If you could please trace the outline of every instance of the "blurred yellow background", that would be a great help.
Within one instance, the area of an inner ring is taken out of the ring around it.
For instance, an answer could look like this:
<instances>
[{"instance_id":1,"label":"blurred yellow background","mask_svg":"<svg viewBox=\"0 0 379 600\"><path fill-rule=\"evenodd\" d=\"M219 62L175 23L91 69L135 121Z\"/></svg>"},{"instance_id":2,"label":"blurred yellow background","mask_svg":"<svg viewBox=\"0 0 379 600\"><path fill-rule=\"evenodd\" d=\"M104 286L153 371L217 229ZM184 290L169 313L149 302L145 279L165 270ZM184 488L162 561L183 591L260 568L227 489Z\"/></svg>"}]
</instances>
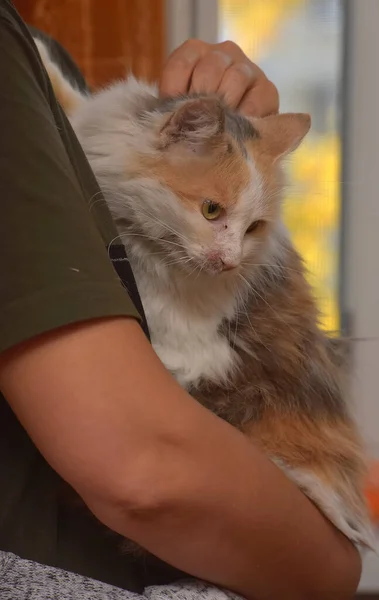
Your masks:
<instances>
[{"instance_id":1,"label":"blurred yellow background","mask_svg":"<svg viewBox=\"0 0 379 600\"><path fill-rule=\"evenodd\" d=\"M340 140L336 125L338 106L336 101L339 73L336 67L334 80L326 80L331 91L328 101L324 126L312 132L293 156L288 166L290 184L287 191L283 209L285 222L290 230L295 244L305 261L308 271L308 277L319 303L322 325L328 332L339 332L340 326L338 293L339 277L339 232L341 205L340 182ZM293 27L292 43L296 54L296 22L307 19L316 26L322 26L323 11L335 8L336 0L219 0L219 14L221 37L235 40L252 60L263 67L270 77L269 67L265 67L265 61L271 57L278 62L282 61L282 68L287 70L288 85L278 86L282 99L292 81L291 65L285 64L285 54L280 43L280 31L287 25L286 39L288 44L288 27ZM302 57L297 57L298 62L311 70L312 56L317 50L317 40L304 47L304 38L298 44ZM340 41L337 26L327 40L334 54L338 53ZM312 83L312 72L304 80L304 88L309 87L305 81ZM299 107L290 105L284 109L297 111ZM310 111L305 100L300 109ZM321 35L319 45L324 43Z\"/></svg>"}]
</instances>

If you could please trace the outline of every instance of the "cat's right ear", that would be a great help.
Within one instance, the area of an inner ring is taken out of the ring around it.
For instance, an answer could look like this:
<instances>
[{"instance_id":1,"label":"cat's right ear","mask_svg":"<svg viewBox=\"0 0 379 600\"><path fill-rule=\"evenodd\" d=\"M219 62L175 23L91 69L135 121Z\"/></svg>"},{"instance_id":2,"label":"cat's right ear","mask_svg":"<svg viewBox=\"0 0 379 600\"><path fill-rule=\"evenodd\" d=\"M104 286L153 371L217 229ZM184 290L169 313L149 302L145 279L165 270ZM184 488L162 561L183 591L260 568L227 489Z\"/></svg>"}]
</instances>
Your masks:
<instances>
[{"instance_id":1,"label":"cat's right ear","mask_svg":"<svg viewBox=\"0 0 379 600\"><path fill-rule=\"evenodd\" d=\"M293 152L299 145L310 129L311 123L311 119L309 114L297 113L284 113L251 120L260 135L260 146L261 152L265 154L275 161Z\"/></svg>"},{"instance_id":2,"label":"cat's right ear","mask_svg":"<svg viewBox=\"0 0 379 600\"><path fill-rule=\"evenodd\" d=\"M180 105L178 109L170 115L160 132L160 139L162 148L167 148L175 144L179 144L183 145L191 151L195 153L204 153L209 147L209 145L223 133L225 129L225 115L221 102L216 98L198 98L191 99Z\"/></svg>"}]
</instances>

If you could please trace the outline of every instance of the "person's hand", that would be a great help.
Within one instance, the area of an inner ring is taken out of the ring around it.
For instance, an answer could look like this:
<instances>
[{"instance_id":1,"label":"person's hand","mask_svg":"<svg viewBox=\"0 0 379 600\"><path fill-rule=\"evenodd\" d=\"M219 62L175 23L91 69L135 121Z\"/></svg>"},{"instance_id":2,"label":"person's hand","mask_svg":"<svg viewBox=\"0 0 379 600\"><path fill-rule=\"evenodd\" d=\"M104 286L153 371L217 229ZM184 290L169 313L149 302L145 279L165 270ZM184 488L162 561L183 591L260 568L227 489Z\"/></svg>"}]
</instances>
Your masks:
<instances>
[{"instance_id":1,"label":"person's hand","mask_svg":"<svg viewBox=\"0 0 379 600\"><path fill-rule=\"evenodd\" d=\"M173 52L168 59L163 71L160 83L160 92L162 96L175 96L183 94L200 92L221 94L229 106L248 116L265 116L278 112L279 106L279 96L275 85L268 79L260 68L252 62L234 42L228 41L212 45L199 40L188 40Z\"/></svg>"}]
</instances>

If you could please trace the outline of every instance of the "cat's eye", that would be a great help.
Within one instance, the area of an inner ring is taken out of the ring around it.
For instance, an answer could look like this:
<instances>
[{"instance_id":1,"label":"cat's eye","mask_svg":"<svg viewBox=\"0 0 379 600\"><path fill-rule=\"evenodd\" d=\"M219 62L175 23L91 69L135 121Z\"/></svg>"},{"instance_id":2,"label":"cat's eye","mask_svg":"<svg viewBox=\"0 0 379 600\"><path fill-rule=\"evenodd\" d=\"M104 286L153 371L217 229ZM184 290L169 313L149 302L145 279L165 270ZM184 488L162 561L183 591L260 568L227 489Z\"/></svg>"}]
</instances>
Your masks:
<instances>
[{"instance_id":1,"label":"cat's eye","mask_svg":"<svg viewBox=\"0 0 379 600\"><path fill-rule=\"evenodd\" d=\"M260 229L264 226L264 221L262 220L256 220L258 221L253 221L248 228L247 227L246 233L251 233L256 231Z\"/></svg>"},{"instance_id":2,"label":"cat's eye","mask_svg":"<svg viewBox=\"0 0 379 600\"><path fill-rule=\"evenodd\" d=\"M222 207L218 204L209 200L207 200L203 202L202 207L202 213L204 217L208 220L214 220L218 218L221 214L222 212Z\"/></svg>"}]
</instances>

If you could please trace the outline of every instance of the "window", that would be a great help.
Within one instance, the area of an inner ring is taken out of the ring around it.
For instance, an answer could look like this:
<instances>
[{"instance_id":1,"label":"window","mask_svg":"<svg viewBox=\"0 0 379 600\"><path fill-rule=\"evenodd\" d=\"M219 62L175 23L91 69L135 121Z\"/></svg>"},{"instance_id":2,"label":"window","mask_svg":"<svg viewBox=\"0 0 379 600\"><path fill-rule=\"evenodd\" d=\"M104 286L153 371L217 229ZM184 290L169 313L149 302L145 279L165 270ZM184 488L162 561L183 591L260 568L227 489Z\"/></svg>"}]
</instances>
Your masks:
<instances>
[{"instance_id":1,"label":"window","mask_svg":"<svg viewBox=\"0 0 379 600\"><path fill-rule=\"evenodd\" d=\"M290 186L286 192L284 207L284 219L291 232L294 243L306 262L309 280L318 299L324 328L331 332L339 332L341 319L339 300L340 278L340 227L341 205L340 173L341 165L341 144L339 132L341 108L340 86L342 69L342 27L343 21L342 8L339 0L219 0L218 18L219 26L219 40L232 39L238 41L247 55L263 69L279 88L282 112L311 112L313 128L288 165Z\"/></svg>"}]
</instances>

